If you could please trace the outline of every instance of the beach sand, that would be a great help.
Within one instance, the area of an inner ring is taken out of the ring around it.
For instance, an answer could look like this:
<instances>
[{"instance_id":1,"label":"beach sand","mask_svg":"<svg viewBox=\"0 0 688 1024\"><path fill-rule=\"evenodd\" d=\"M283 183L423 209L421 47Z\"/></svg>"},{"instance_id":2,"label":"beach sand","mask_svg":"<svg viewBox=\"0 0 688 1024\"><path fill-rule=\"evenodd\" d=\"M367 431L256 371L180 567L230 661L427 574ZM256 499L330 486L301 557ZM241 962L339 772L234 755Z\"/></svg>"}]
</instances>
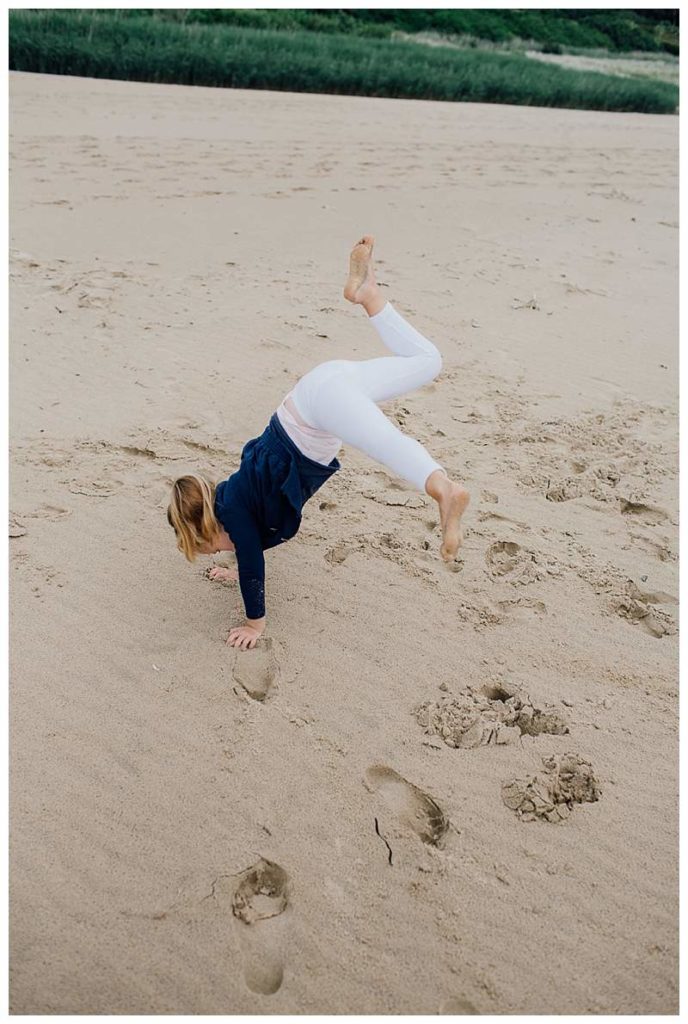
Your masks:
<instances>
[{"instance_id":1,"label":"beach sand","mask_svg":"<svg viewBox=\"0 0 688 1024\"><path fill-rule=\"evenodd\" d=\"M677 1013L677 181L678 121L676 117L182 87L11 73L11 325L11 1005L17 1014L198 1014ZM267 634L254 653L237 653L224 642L244 613L237 586L207 581L208 557L186 564L165 518L170 482L188 470L226 477L297 378L320 361L385 354L363 310L342 299L350 246L365 232L376 236L377 273L389 299L444 355L443 371L434 383L383 408L473 493L462 556L451 570L440 561L437 509L431 500L345 446L341 471L307 504L299 536L267 554Z\"/></svg>"}]
</instances>

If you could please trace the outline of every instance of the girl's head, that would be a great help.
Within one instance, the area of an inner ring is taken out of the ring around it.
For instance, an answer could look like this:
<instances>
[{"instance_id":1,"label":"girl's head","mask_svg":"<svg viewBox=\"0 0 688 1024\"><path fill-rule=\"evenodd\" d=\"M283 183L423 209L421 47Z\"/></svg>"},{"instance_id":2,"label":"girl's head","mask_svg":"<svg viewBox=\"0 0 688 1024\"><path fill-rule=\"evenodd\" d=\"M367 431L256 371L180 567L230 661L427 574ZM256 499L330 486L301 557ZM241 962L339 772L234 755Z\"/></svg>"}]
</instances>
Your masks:
<instances>
[{"instance_id":1,"label":"girl's head","mask_svg":"<svg viewBox=\"0 0 688 1024\"><path fill-rule=\"evenodd\" d=\"M187 475L177 479L173 485L171 499L167 512L168 521L175 531L178 547L189 561L193 562L198 554L214 553L219 535L222 529L214 513L215 485L202 476L194 475Z\"/></svg>"}]
</instances>

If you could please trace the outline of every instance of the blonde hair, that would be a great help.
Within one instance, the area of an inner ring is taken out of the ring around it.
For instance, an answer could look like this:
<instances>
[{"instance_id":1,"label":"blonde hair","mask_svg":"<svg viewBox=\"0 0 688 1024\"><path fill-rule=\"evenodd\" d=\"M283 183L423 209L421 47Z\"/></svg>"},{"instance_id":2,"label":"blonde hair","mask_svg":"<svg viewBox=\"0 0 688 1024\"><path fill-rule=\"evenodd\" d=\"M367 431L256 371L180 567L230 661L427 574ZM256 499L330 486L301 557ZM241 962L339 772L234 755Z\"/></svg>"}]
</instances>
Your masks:
<instances>
[{"instance_id":1,"label":"blonde hair","mask_svg":"<svg viewBox=\"0 0 688 1024\"><path fill-rule=\"evenodd\" d=\"M176 532L178 548L191 563L195 560L201 546L212 541L221 529L214 511L215 485L205 478L197 475L187 475L177 479L173 484L171 500L167 512L167 520Z\"/></svg>"}]
</instances>

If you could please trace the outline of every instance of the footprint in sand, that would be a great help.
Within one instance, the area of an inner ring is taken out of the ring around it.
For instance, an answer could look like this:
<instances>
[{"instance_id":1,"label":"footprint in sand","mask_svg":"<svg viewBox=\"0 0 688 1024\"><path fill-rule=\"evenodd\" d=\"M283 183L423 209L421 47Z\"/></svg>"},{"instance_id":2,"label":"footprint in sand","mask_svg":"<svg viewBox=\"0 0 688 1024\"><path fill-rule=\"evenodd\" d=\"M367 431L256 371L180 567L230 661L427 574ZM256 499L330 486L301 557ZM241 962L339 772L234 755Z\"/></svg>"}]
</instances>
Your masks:
<instances>
[{"instance_id":1,"label":"footprint in sand","mask_svg":"<svg viewBox=\"0 0 688 1024\"><path fill-rule=\"evenodd\" d=\"M541 565L541 559L533 552L512 541L495 541L487 550L485 557L489 573L493 580L502 579L506 582L519 585L526 585L537 580L543 580L547 574L553 574L558 571L552 558L545 559L547 565Z\"/></svg>"},{"instance_id":2,"label":"footprint in sand","mask_svg":"<svg viewBox=\"0 0 688 1024\"><path fill-rule=\"evenodd\" d=\"M365 785L372 792L379 794L401 823L409 828L426 844L440 847L449 827L449 820L439 806L431 797L390 768L376 764L368 769L365 776Z\"/></svg>"},{"instance_id":3,"label":"footprint in sand","mask_svg":"<svg viewBox=\"0 0 688 1024\"><path fill-rule=\"evenodd\" d=\"M71 510L59 506L47 505L41 505L36 510L23 513L25 518L44 518L53 521L59 520L71 515Z\"/></svg>"},{"instance_id":4,"label":"footprint in sand","mask_svg":"<svg viewBox=\"0 0 688 1024\"><path fill-rule=\"evenodd\" d=\"M486 561L492 574L496 576L501 576L506 575L514 571L518 565L522 557L522 549L520 545L514 542L504 541L496 541L488 549L486 555Z\"/></svg>"},{"instance_id":5,"label":"footprint in sand","mask_svg":"<svg viewBox=\"0 0 688 1024\"><path fill-rule=\"evenodd\" d=\"M523 620L547 615L547 607L543 601L534 599L521 598L510 600L500 600L496 601L496 605L500 613L519 620Z\"/></svg>"},{"instance_id":6,"label":"footprint in sand","mask_svg":"<svg viewBox=\"0 0 688 1024\"><path fill-rule=\"evenodd\" d=\"M611 607L620 617L624 618L633 625L638 625L645 631L657 638L675 634L677 630L676 621L662 608L658 608L657 605L677 605L678 601L676 597L662 591L648 591L638 587L634 582L629 581L623 594L611 598Z\"/></svg>"},{"instance_id":7,"label":"footprint in sand","mask_svg":"<svg viewBox=\"0 0 688 1024\"><path fill-rule=\"evenodd\" d=\"M492 628L498 625L502 622L502 618L492 604L485 603L481 604L475 604L465 601L458 601L456 609L460 621L471 625L475 631L479 632L487 628Z\"/></svg>"},{"instance_id":8,"label":"footprint in sand","mask_svg":"<svg viewBox=\"0 0 688 1024\"><path fill-rule=\"evenodd\" d=\"M360 537L350 539L345 542L338 542L324 554L324 559L331 565L342 565L351 554L363 552L370 543L369 538L365 536L358 536Z\"/></svg>"},{"instance_id":9,"label":"footprint in sand","mask_svg":"<svg viewBox=\"0 0 688 1024\"><path fill-rule=\"evenodd\" d=\"M245 651L237 651L233 668L233 676L251 698L262 703L273 693L276 686L279 674L279 666L273 648L273 641L269 638L262 638L253 649Z\"/></svg>"},{"instance_id":10,"label":"footprint in sand","mask_svg":"<svg viewBox=\"0 0 688 1024\"><path fill-rule=\"evenodd\" d=\"M274 994L281 987L289 921L288 874L277 864L262 858L241 875L232 900L232 912L235 919L244 962L244 975L247 986L251 991L265 995Z\"/></svg>"},{"instance_id":11,"label":"footprint in sand","mask_svg":"<svg viewBox=\"0 0 688 1024\"><path fill-rule=\"evenodd\" d=\"M620 504L620 510L623 515L635 518L639 521L647 525L657 525L667 520L669 516L663 509L645 504L641 502L636 502L625 499L621 499Z\"/></svg>"},{"instance_id":12,"label":"footprint in sand","mask_svg":"<svg viewBox=\"0 0 688 1024\"><path fill-rule=\"evenodd\" d=\"M671 548L668 540L661 540L657 541L653 539L637 533L630 533L629 536L632 543L640 547L657 559L662 562L673 561L677 561L678 555Z\"/></svg>"},{"instance_id":13,"label":"footprint in sand","mask_svg":"<svg viewBox=\"0 0 688 1024\"><path fill-rule=\"evenodd\" d=\"M599 800L601 792L591 764L574 754L569 754L542 759L544 771L529 778L510 780L502 784L502 798L504 803L525 821L542 820L557 823L567 820L575 803L594 802Z\"/></svg>"},{"instance_id":14,"label":"footprint in sand","mask_svg":"<svg viewBox=\"0 0 688 1024\"><path fill-rule=\"evenodd\" d=\"M586 482L577 477L573 478L564 478L553 483L549 483L545 492L545 498L549 501L559 503L565 502L588 495L594 497L598 495L591 493L590 487L586 486Z\"/></svg>"},{"instance_id":15,"label":"footprint in sand","mask_svg":"<svg viewBox=\"0 0 688 1024\"><path fill-rule=\"evenodd\" d=\"M438 701L426 701L415 709L415 717L427 735L438 735L448 747L463 749L471 749L487 745L504 745L517 743L522 735L538 736L544 733L562 735L569 732L567 723L551 708L544 710L536 707L529 696L497 683L488 683L478 691L468 690L455 697L449 695Z\"/></svg>"},{"instance_id":16,"label":"footprint in sand","mask_svg":"<svg viewBox=\"0 0 688 1024\"><path fill-rule=\"evenodd\" d=\"M339 565L343 563L350 553L350 549L344 544L337 544L326 552L324 557L327 562L332 565Z\"/></svg>"}]
</instances>

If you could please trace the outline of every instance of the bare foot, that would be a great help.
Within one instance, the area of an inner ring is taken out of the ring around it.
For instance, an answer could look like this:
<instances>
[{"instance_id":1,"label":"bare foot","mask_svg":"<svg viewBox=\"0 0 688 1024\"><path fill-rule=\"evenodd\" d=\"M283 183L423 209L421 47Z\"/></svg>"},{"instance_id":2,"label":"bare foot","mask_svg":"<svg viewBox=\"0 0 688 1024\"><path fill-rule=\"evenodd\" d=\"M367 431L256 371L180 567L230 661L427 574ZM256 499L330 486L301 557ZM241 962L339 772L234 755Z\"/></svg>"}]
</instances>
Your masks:
<instances>
[{"instance_id":1,"label":"bare foot","mask_svg":"<svg viewBox=\"0 0 688 1024\"><path fill-rule=\"evenodd\" d=\"M348 301L358 304L365 304L366 299L372 295L377 289L377 284L375 280L372 262L372 252L375 239L370 235L365 235L353 248L350 255L350 265L349 276L344 289L344 296Z\"/></svg>"},{"instance_id":2,"label":"bare foot","mask_svg":"<svg viewBox=\"0 0 688 1024\"><path fill-rule=\"evenodd\" d=\"M439 501L441 525L443 538L440 550L441 556L445 562L453 561L464 539L461 518L470 501L470 493L458 484L450 482Z\"/></svg>"},{"instance_id":3,"label":"bare foot","mask_svg":"<svg viewBox=\"0 0 688 1024\"><path fill-rule=\"evenodd\" d=\"M443 537L440 552L444 562L450 562L455 559L457 552L463 541L463 532L461 524L461 518L470 501L470 493L458 484L450 480L442 469L436 469L428 478L426 482L426 492L437 501L440 511L441 528Z\"/></svg>"}]
</instances>

